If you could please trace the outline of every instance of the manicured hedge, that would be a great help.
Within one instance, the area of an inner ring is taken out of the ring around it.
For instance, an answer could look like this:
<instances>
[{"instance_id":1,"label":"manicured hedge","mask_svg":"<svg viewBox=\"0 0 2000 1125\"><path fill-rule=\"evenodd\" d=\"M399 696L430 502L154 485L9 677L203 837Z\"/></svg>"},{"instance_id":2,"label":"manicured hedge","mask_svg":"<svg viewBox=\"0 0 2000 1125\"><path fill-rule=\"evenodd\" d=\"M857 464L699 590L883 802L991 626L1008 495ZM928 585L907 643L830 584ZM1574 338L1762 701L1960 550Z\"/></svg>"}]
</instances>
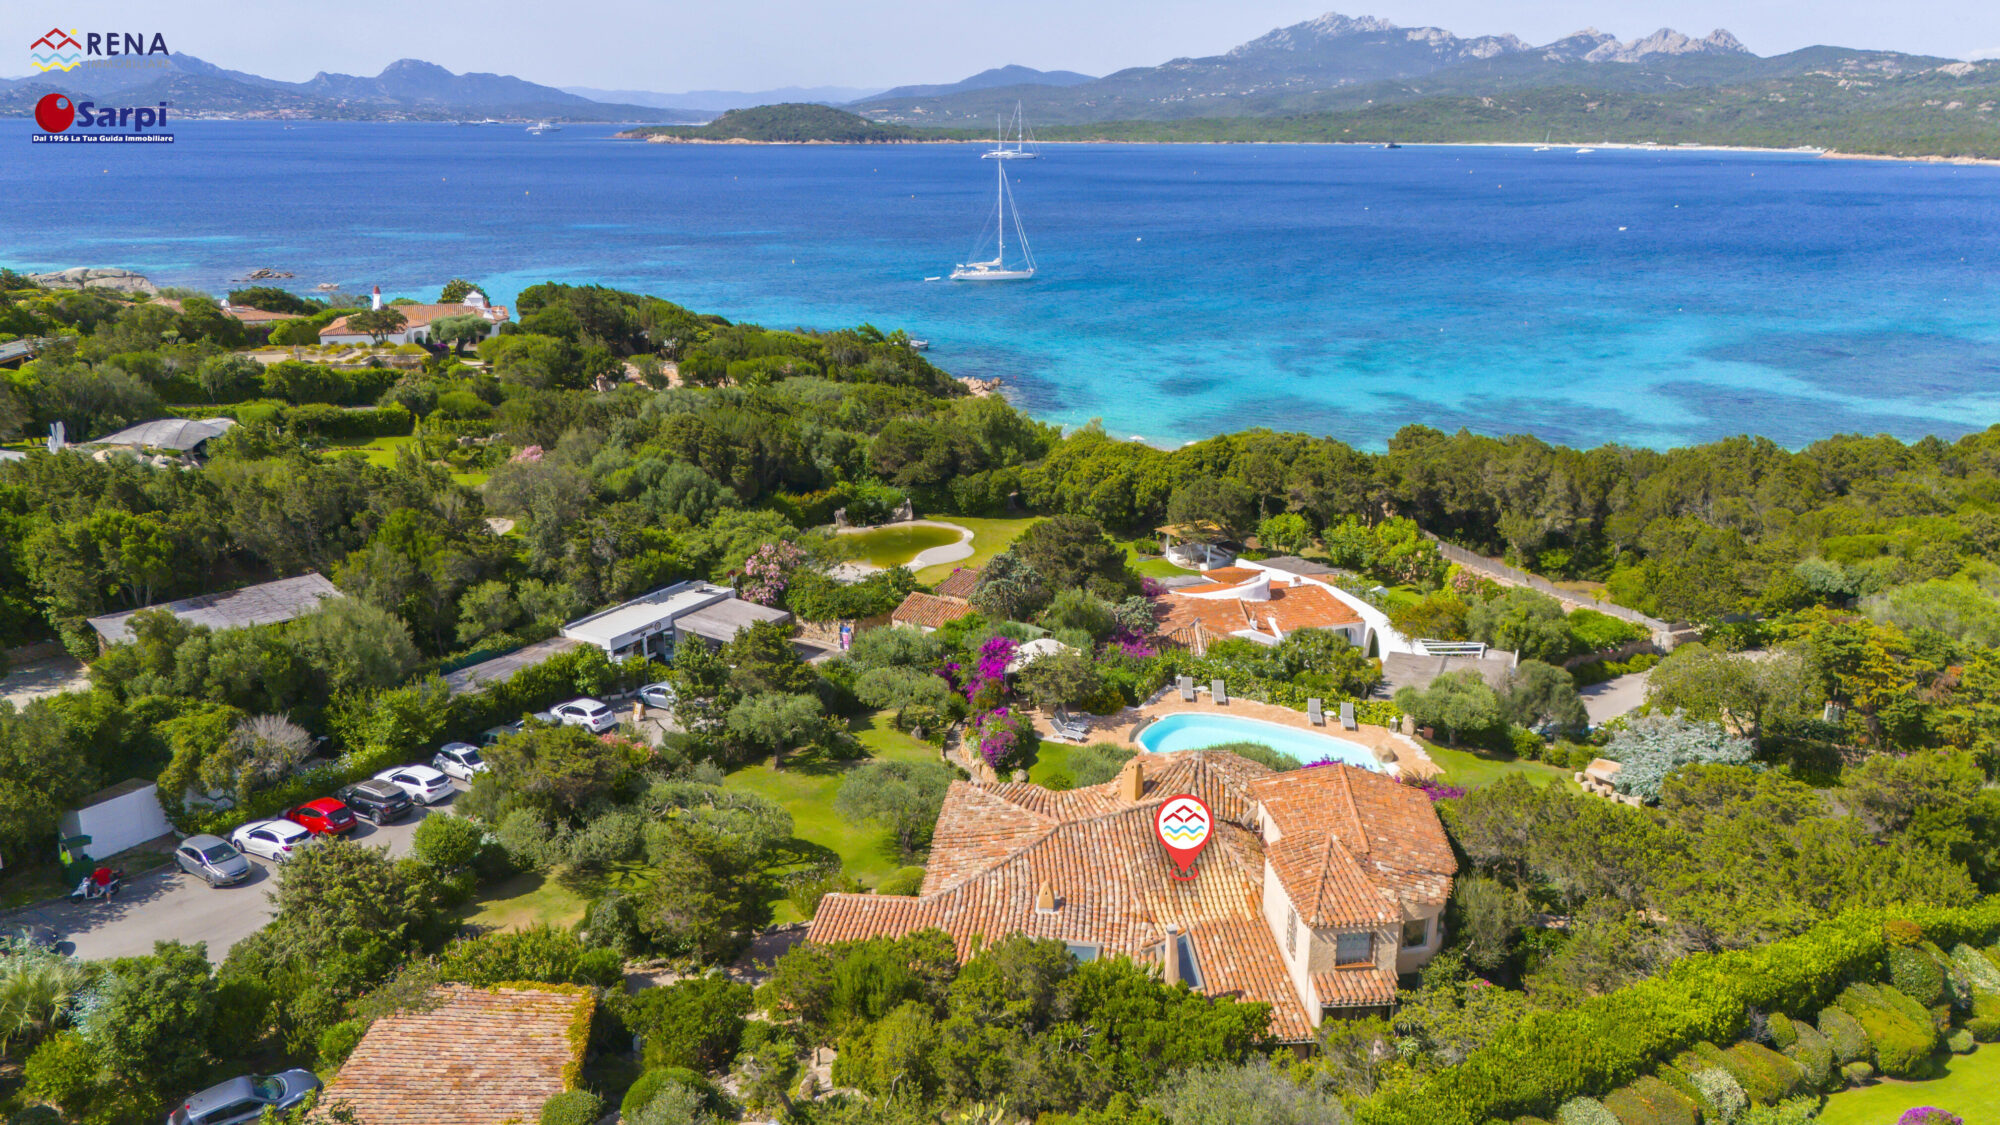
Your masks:
<instances>
[{"instance_id":1,"label":"manicured hedge","mask_svg":"<svg viewBox=\"0 0 2000 1125\"><path fill-rule=\"evenodd\" d=\"M1579 1096L1570 1099L1562 1104L1558 1111L1556 1119L1557 1125L1620 1125L1619 1121L1604 1105L1592 1098Z\"/></svg>"},{"instance_id":2,"label":"manicured hedge","mask_svg":"<svg viewBox=\"0 0 2000 1125\"><path fill-rule=\"evenodd\" d=\"M1746 1026L1750 1009L1801 1016L1826 1006L1848 981L1880 979L1887 948L1882 924L1898 917L1917 922L1925 936L1946 945L1969 940L1984 946L2000 926L2000 897L1959 910L1856 911L1821 924L1806 933L1752 950L1688 956L1663 974L1565 1009L1533 1013L1499 1034L1457 1066L1443 1070L1413 1088L1381 1092L1356 1107L1359 1125L1476 1125L1493 1119L1548 1113L1572 1096L1606 1092L1628 1083L1703 1040L1732 1042Z\"/></svg>"},{"instance_id":3,"label":"manicured hedge","mask_svg":"<svg viewBox=\"0 0 2000 1125\"><path fill-rule=\"evenodd\" d=\"M1851 985L1835 999L1835 1004L1859 1023L1866 1032L1873 1049L1871 1061L1882 1074L1896 1078L1911 1079L1929 1077L1933 1070L1930 1058L1939 1046L1938 1032L1926 1011L1892 985L1873 985L1864 982Z\"/></svg>"},{"instance_id":4,"label":"manicured hedge","mask_svg":"<svg viewBox=\"0 0 2000 1125\"><path fill-rule=\"evenodd\" d=\"M1886 962L1889 982L1900 991L1926 1008L1940 1003L1944 997L1946 980L1942 965L1921 946L1893 947L1888 951Z\"/></svg>"},{"instance_id":5,"label":"manicured hedge","mask_svg":"<svg viewBox=\"0 0 2000 1125\"><path fill-rule=\"evenodd\" d=\"M1843 1065L1868 1060L1872 1052L1866 1031L1858 1021L1841 1009L1829 1006L1821 1011L1818 1017L1818 1027L1832 1048L1836 1061Z\"/></svg>"},{"instance_id":6,"label":"manicured hedge","mask_svg":"<svg viewBox=\"0 0 2000 1125\"><path fill-rule=\"evenodd\" d=\"M1764 1105L1773 1104L1798 1092L1806 1079L1806 1069L1797 1062L1761 1044L1745 1041L1733 1045L1722 1052L1729 1070L1737 1079L1753 1103Z\"/></svg>"},{"instance_id":7,"label":"manicured hedge","mask_svg":"<svg viewBox=\"0 0 2000 1125\"><path fill-rule=\"evenodd\" d=\"M1622 1125L1699 1125L1700 1111L1697 1100L1656 1077L1645 1075L1629 1086L1613 1092L1603 1099L1603 1106L1618 1118Z\"/></svg>"},{"instance_id":8,"label":"manicured hedge","mask_svg":"<svg viewBox=\"0 0 2000 1125\"><path fill-rule=\"evenodd\" d=\"M1800 1021L1792 1025L1796 1035L1796 1041L1784 1049L1786 1056L1799 1063L1804 1070L1807 1086L1822 1091L1831 1089L1836 1069L1834 1053L1830 1043L1812 1024Z\"/></svg>"},{"instance_id":9,"label":"manicured hedge","mask_svg":"<svg viewBox=\"0 0 2000 1125\"><path fill-rule=\"evenodd\" d=\"M1749 1104L1748 1097L1734 1076L1726 1069L1716 1067L1693 1072L1692 1077L1698 1089L1706 1120L1730 1122L1742 1113Z\"/></svg>"}]
</instances>

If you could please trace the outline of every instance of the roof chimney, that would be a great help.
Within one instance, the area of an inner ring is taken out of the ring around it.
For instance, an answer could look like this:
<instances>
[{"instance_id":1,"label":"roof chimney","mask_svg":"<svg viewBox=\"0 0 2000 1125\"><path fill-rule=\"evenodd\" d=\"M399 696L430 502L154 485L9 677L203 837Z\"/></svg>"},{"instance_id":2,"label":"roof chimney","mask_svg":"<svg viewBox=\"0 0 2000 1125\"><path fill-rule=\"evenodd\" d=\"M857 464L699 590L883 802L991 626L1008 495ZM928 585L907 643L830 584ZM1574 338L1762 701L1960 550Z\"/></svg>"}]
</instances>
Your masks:
<instances>
[{"instance_id":1,"label":"roof chimney","mask_svg":"<svg viewBox=\"0 0 2000 1125\"><path fill-rule=\"evenodd\" d=\"M383 306L381 292L378 284L373 289L371 305L371 309L376 310L380 310Z\"/></svg>"},{"instance_id":2,"label":"roof chimney","mask_svg":"<svg viewBox=\"0 0 2000 1125\"><path fill-rule=\"evenodd\" d=\"M1284 640L1285 635L1278 623L1278 620L1275 614L1267 614L1267 619L1270 626L1271 633L1280 641Z\"/></svg>"},{"instance_id":3,"label":"roof chimney","mask_svg":"<svg viewBox=\"0 0 2000 1125\"><path fill-rule=\"evenodd\" d=\"M1056 902L1051 885L1046 879L1040 883L1037 894L1035 910L1039 914L1053 914L1056 910Z\"/></svg>"},{"instance_id":4,"label":"roof chimney","mask_svg":"<svg viewBox=\"0 0 2000 1125\"><path fill-rule=\"evenodd\" d=\"M1136 803L1142 799L1144 788L1142 754L1136 754L1122 766L1117 777L1117 795L1120 800L1129 803Z\"/></svg>"},{"instance_id":5,"label":"roof chimney","mask_svg":"<svg viewBox=\"0 0 2000 1125\"><path fill-rule=\"evenodd\" d=\"M1178 983L1181 979L1178 952L1177 931L1172 927L1166 927L1164 931L1163 950L1163 981L1168 984Z\"/></svg>"}]
</instances>

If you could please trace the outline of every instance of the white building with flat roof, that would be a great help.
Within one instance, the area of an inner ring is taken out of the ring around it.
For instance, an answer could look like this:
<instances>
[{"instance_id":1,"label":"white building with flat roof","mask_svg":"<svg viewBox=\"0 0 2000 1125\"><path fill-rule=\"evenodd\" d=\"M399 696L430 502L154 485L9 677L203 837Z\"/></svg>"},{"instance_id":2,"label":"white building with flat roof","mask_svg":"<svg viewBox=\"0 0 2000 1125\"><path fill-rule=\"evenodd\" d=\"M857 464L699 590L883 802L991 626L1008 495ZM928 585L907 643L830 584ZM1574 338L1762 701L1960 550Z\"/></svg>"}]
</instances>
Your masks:
<instances>
[{"instance_id":1,"label":"white building with flat roof","mask_svg":"<svg viewBox=\"0 0 2000 1125\"><path fill-rule=\"evenodd\" d=\"M741 600L734 590L703 581L689 581L667 586L563 626L561 636L602 649L613 661L637 654L667 661L678 643L691 636L715 643L725 643L750 626L763 621L791 622L789 612Z\"/></svg>"}]
</instances>

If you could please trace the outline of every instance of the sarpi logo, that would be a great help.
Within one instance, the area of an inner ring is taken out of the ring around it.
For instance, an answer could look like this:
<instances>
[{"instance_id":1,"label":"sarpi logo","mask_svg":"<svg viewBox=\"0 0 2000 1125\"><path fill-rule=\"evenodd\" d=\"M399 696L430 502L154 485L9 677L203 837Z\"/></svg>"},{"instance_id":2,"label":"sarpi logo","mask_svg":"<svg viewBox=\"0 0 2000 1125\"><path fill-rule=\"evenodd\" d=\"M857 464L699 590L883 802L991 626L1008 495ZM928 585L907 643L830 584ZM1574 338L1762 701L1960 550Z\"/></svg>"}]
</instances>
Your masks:
<instances>
[{"instance_id":1,"label":"sarpi logo","mask_svg":"<svg viewBox=\"0 0 2000 1125\"><path fill-rule=\"evenodd\" d=\"M168 103L162 102L154 106L99 107L95 102L76 103L68 95L52 92L39 99L33 115L42 132L29 137L33 142L123 142L128 141L171 142L175 139L171 133L145 133L149 129L166 125L168 118ZM81 130L122 130L126 132L108 134L70 131L74 127Z\"/></svg>"},{"instance_id":2,"label":"sarpi logo","mask_svg":"<svg viewBox=\"0 0 2000 1125\"><path fill-rule=\"evenodd\" d=\"M74 29L65 31L57 26L36 40L30 45L30 63L37 72L70 71L90 59L129 56L170 54L162 33L152 33L149 39L145 33L117 32L98 32L84 33Z\"/></svg>"}]
</instances>

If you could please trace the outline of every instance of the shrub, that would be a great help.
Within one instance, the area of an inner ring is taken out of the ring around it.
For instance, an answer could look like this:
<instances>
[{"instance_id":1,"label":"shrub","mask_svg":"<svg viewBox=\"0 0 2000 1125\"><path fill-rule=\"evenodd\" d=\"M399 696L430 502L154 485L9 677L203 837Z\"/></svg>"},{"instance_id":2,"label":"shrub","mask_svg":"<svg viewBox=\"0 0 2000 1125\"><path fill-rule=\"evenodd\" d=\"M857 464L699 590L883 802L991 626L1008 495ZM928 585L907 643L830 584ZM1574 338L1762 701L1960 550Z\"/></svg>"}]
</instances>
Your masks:
<instances>
[{"instance_id":1,"label":"shrub","mask_svg":"<svg viewBox=\"0 0 2000 1125\"><path fill-rule=\"evenodd\" d=\"M1945 975L1942 965L1920 946L1892 946L1888 951L1886 959L1890 984L1926 1008L1942 1002L1945 990Z\"/></svg>"},{"instance_id":2,"label":"shrub","mask_svg":"<svg viewBox=\"0 0 2000 1125\"><path fill-rule=\"evenodd\" d=\"M1938 1035L1926 1012L1919 1009L1912 1015L1909 999L1891 986L1874 986L1858 983L1848 987L1836 999L1836 1004L1855 1019L1867 1033L1873 1048L1871 1062L1886 1076L1908 1079L1928 1077L1932 1070L1930 1059L1938 1044Z\"/></svg>"},{"instance_id":3,"label":"shrub","mask_svg":"<svg viewBox=\"0 0 2000 1125\"><path fill-rule=\"evenodd\" d=\"M1066 772L1074 788L1098 784L1112 780L1124 765L1137 752L1111 743L1092 743L1084 746L1073 747L1068 751Z\"/></svg>"},{"instance_id":4,"label":"shrub","mask_svg":"<svg viewBox=\"0 0 2000 1125\"><path fill-rule=\"evenodd\" d=\"M1946 1048L1953 1054L1964 1054L1971 1053L1975 1048L1977 1042L1968 1030L1961 1028L1952 1031L1946 1036L1945 1041Z\"/></svg>"},{"instance_id":5,"label":"shrub","mask_svg":"<svg viewBox=\"0 0 2000 1125\"><path fill-rule=\"evenodd\" d=\"M1704 1120L1715 1125L1732 1125L1748 1106L1748 1098L1736 1079L1727 1071L1720 1068L1710 1068L1695 1072L1691 1077L1701 1096L1704 1109Z\"/></svg>"},{"instance_id":6,"label":"shrub","mask_svg":"<svg viewBox=\"0 0 2000 1125\"><path fill-rule=\"evenodd\" d=\"M1700 1116L1698 1101L1656 1077L1646 1075L1629 1086L1615 1091L1603 1098L1603 1105L1624 1125L1698 1125Z\"/></svg>"},{"instance_id":7,"label":"shrub","mask_svg":"<svg viewBox=\"0 0 2000 1125\"><path fill-rule=\"evenodd\" d=\"M367 1020L351 1019L334 1024L323 1031L318 1040L318 1069L323 1072L338 1069L359 1043L369 1027Z\"/></svg>"},{"instance_id":8,"label":"shrub","mask_svg":"<svg viewBox=\"0 0 2000 1125\"><path fill-rule=\"evenodd\" d=\"M1699 1107L1701 1100L1699 1091L1689 1074L1678 1066L1669 1063L1660 1065L1656 1070L1654 1076L1678 1092L1689 1102Z\"/></svg>"},{"instance_id":9,"label":"shrub","mask_svg":"<svg viewBox=\"0 0 2000 1125\"><path fill-rule=\"evenodd\" d=\"M1785 1050L1785 1054L1804 1068L1806 1083L1815 1090L1829 1090L1835 1070L1834 1052L1826 1038L1811 1024L1801 1021L1793 1024L1797 1041Z\"/></svg>"},{"instance_id":10,"label":"shrub","mask_svg":"<svg viewBox=\"0 0 2000 1125\"><path fill-rule=\"evenodd\" d=\"M1804 1081L1805 1069L1801 1064L1760 1044L1749 1042L1739 1042L1722 1052L1730 1071L1738 1080L1752 1102L1764 1105L1773 1104L1795 1093Z\"/></svg>"},{"instance_id":11,"label":"shrub","mask_svg":"<svg viewBox=\"0 0 2000 1125\"><path fill-rule=\"evenodd\" d=\"M1923 931L1921 926L1915 922L1907 919L1895 919L1883 923L1883 934L1885 942L1891 947L1903 947L1912 946L1923 940Z\"/></svg>"},{"instance_id":12,"label":"shrub","mask_svg":"<svg viewBox=\"0 0 2000 1125\"><path fill-rule=\"evenodd\" d=\"M739 1051L744 1023L752 1002L752 988L719 976L683 980L665 987L646 990L624 1002L623 1014L629 1027L644 1038L644 1059L648 1067L681 1067L702 1072L726 1069Z\"/></svg>"},{"instance_id":13,"label":"shrub","mask_svg":"<svg viewBox=\"0 0 2000 1125\"><path fill-rule=\"evenodd\" d=\"M541 1125L594 1125L603 1114L603 1100L597 1094L582 1090L572 1090L554 1095L544 1102L540 1115Z\"/></svg>"},{"instance_id":14,"label":"shrub","mask_svg":"<svg viewBox=\"0 0 2000 1125\"><path fill-rule=\"evenodd\" d=\"M1936 1107L1914 1107L1904 1112L1898 1119L1897 1125L1964 1125L1963 1119L1957 1115Z\"/></svg>"},{"instance_id":15,"label":"shrub","mask_svg":"<svg viewBox=\"0 0 2000 1125\"><path fill-rule=\"evenodd\" d=\"M1842 1066L1841 1071L1843 1078L1848 1085L1860 1085L1872 1080L1876 1075L1876 1071L1872 1064L1864 1060L1847 1063Z\"/></svg>"},{"instance_id":16,"label":"shrub","mask_svg":"<svg viewBox=\"0 0 2000 1125\"><path fill-rule=\"evenodd\" d=\"M920 866L908 866L900 869L884 879L876 888L876 893L884 895L913 896L919 894L925 875L925 869Z\"/></svg>"},{"instance_id":17,"label":"shrub","mask_svg":"<svg viewBox=\"0 0 2000 1125\"><path fill-rule=\"evenodd\" d=\"M1798 1034L1795 1026L1789 1017L1781 1013L1775 1013L1766 1018L1772 1044L1781 1051L1791 1048L1797 1041Z\"/></svg>"},{"instance_id":18,"label":"shrub","mask_svg":"<svg viewBox=\"0 0 2000 1125\"><path fill-rule=\"evenodd\" d=\"M1979 992L2000 993L2000 968L1971 946L1961 942L1953 947L1949 956L1951 969L1964 979L1972 991Z\"/></svg>"},{"instance_id":19,"label":"shrub","mask_svg":"<svg viewBox=\"0 0 2000 1125\"><path fill-rule=\"evenodd\" d=\"M722 1110L724 1100L718 1088L703 1075L689 1069L678 1067L658 1067L645 1070L627 1091L621 1103L621 1117L629 1121L668 1088L678 1087L695 1093L710 1112Z\"/></svg>"},{"instance_id":20,"label":"shrub","mask_svg":"<svg viewBox=\"0 0 2000 1125\"><path fill-rule=\"evenodd\" d=\"M1837 1061L1843 1065L1869 1059L1872 1051L1866 1031L1859 1022L1842 1009L1830 1006L1819 1014L1819 1029L1828 1042Z\"/></svg>"},{"instance_id":21,"label":"shrub","mask_svg":"<svg viewBox=\"0 0 2000 1125\"><path fill-rule=\"evenodd\" d=\"M1993 1042L2000 1039L2000 993L1982 992L1974 993L1970 1016L1965 1023L1965 1028L1979 1042Z\"/></svg>"},{"instance_id":22,"label":"shrub","mask_svg":"<svg viewBox=\"0 0 2000 1125\"><path fill-rule=\"evenodd\" d=\"M470 867L478 858L484 837L484 830L464 816L429 815L419 823L412 837L412 853L415 858L443 872L454 872Z\"/></svg>"},{"instance_id":23,"label":"shrub","mask_svg":"<svg viewBox=\"0 0 2000 1125\"><path fill-rule=\"evenodd\" d=\"M1600 1101L1587 1097L1575 1097L1563 1102L1557 1113L1557 1125L1620 1125L1618 1119Z\"/></svg>"},{"instance_id":24,"label":"shrub","mask_svg":"<svg viewBox=\"0 0 2000 1125\"><path fill-rule=\"evenodd\" d=\"M448 944L438 956L439 979L485 987L516 981L611 987L623 982L622 960L613 950L587 948L574 933L539 924L524 930L494 932Z\"/></svg>"}]
</instances>

